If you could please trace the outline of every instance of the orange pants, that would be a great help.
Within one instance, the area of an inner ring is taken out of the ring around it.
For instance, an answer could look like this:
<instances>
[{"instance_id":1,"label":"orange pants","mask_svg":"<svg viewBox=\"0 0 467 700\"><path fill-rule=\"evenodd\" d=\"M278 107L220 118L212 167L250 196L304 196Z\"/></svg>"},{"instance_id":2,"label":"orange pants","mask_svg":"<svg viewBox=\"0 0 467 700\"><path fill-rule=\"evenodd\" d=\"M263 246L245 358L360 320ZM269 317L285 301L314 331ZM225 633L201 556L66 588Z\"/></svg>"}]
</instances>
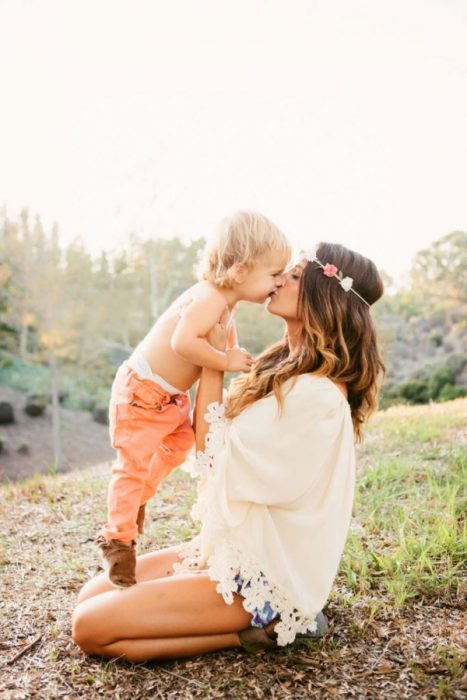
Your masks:
<instances>
[{"instance_id":1,"label":"orange pants","mask_svg":"<svg viewBox=\"0 0 467 700\"><path fill-rule=\"evenodd\" d=\"M108 492L108 521L101 532L105 538L126 541L136 539L138 533L136 523L139 507L154 495L161 480L184 461L194 442L194 435L189 416L190 404L189 394L170 395L154 382L142 378L124 362L118 371L112 387L109 409L109 425L112 446L117 450L117 457L112 467L112 475Z\"/></svg>"}]
</instances>

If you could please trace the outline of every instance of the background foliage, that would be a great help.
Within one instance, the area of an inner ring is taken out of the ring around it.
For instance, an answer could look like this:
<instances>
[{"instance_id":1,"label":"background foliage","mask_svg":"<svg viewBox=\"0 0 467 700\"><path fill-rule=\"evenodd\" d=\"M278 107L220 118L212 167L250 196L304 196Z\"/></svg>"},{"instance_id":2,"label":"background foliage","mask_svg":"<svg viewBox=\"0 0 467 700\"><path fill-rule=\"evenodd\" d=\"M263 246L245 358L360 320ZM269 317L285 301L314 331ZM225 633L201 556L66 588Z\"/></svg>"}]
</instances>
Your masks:
<instances>
[{"instance_id":1,"label":"background foliage","mask_svg":"<svg viewBox=\"0 0 467 700\"><path fill-rule=\"evenodd\" d=\"M17 220L11 220L3 210L0 221L0 382L29 391L47 392L52 358L59 371L59 379L68 407L85 408L95 400L106 401L115 369L147 332L157 317L179 293L195 282L194 269L204 242L201 238L187 244L176 238L145 240L133 236L126 247L94 258L78 238L65 248L60 246L57 227L45 232L39 216L32 218L25 209ZM383 407L395 402L417 403L454 398L465 395L466 335L465 307L467 296L467 233L456 231L446 235L427 249L419 252L413 262L409 284L399 290L383 272L388 292L373 311L387 365ZM244 303L237 312L240 342L255 355L283 333L282 321L265 313L262 307Z\"/></svg>"}]
</instances>

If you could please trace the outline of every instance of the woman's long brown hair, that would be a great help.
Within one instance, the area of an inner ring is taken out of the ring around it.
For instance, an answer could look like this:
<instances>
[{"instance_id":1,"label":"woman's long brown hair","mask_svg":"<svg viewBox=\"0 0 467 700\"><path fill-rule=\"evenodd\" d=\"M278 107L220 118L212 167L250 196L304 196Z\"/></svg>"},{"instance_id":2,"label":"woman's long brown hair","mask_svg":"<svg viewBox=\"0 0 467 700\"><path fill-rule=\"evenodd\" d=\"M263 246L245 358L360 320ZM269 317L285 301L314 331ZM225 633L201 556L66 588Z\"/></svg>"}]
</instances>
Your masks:
<instances>
[{"instance_id":1,"label":"woman's long brown hair","mask_svg":"<svg viewBox=\"0 0 467 700\"><path fill-rule=\"evenodd\" d=\"M274 391L280 409L283 404L282 385L289 379L305 373L328 377L334 381L346 384L354 429L357 441L362 439L361 426L377 407L378 380L384 372L384 365L378 350L375 327L368 306L351 291L345 292L336 278L326 276L316 263L308 262L302 273L299 292L298 315L303 325L298 351L290 353L286 333L281 341L266 349L257 359L253 370L246 376L238 377L232 381L228 397L227 416L231 418L256 401ZM317 257L324 265L328 263L334 265L346 276L352 278L355 290L372 305L383 295L383 284L380 274L372 261L338 244L320 243L317 250Z\"/></svg>"}]
</instances>

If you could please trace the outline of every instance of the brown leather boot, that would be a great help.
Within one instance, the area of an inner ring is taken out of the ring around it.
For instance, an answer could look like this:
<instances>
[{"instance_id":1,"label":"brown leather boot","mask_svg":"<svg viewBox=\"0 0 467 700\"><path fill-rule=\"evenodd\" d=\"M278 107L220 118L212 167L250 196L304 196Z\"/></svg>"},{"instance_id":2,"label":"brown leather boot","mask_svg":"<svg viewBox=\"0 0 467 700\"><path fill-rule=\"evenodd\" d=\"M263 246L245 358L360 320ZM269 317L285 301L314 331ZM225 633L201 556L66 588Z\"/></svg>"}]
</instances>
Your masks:
<instances>
[{"instance_id":1,"label":"brown leather boot","mask_svg":"<svg viewBox=\"0 0 467 700\"><path fill-rule=\"evenodd\" d=\"M139 534L143 534L144 532L145 507L146 503L139 507L136 523L138 530Z\"/></svg>"},{"instance_id":2,"label":"brown leather boot","mask_svg":"<svg viewBox=\"0 0 467 700\"><path fill-rule=\"evenodd\" d=\"M245 650L253 654L261 650L273 650L278 648L277 641L277 635L274 628L280 618L276 618L263 628L254 627L252 626L239 632L240 643ZM329 623L327 618L323 612L319 612L315 618L317 626L315 631L302 634L297 634L297 638L318 639L326 635L329 630Z\"/></svg>"},{"instance_id":3,"label":"brown leather boot","mask_svg":"<svg viewBox=\"0 0 467 700\"><path fill-rule=\"evenodd\" d=\"M135 573L136 561L136 543L134 540L129 542L124 542L113 539L107 541L101 534L96 538L95 542L101 551L104 567L107 571L109 581L116 587L123 588L131 586L136 583Z\"/></svg>"},{"instance_id":4,"label":"brown leather boot","mask_svg":"<svg viewBox=\"0 0 467 700\"><path fill-rule=\"evenodd\" d=\"M280 618L276 618L263 628L255 627L251 626L239 632L239 636L240 642L243 648L250 653L255 653L263 649L270 650L278 648L277 641L277 635L274 630L275 626L279 619Z\"/></svg>"}]
</instances>

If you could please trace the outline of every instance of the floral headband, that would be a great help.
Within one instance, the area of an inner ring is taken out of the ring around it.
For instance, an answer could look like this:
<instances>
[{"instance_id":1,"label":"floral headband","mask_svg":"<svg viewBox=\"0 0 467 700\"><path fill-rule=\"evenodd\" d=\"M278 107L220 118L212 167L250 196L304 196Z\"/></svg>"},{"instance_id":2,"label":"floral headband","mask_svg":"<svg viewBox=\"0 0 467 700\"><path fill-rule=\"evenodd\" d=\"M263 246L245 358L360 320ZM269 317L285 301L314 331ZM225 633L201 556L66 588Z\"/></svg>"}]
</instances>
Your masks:
<instances>
[{"instance_id":1,"label":"floral headband","mask_svg":"<svg viewBox=\"0 0 467 700\"><path fill-rule=\"evenodd\" d=\"M324 265L322 263L316 256L316 250L310 249L300 251L298 255L301 260L305 259L309 262L315 262L321 267L325 276L330 277L336 277L341 287L347 292L351 291L370 308L370 304L353 288L353 279L349 276L344 277L342 272L335 265L328 263Z\"/></svg>"}]
</instances>

